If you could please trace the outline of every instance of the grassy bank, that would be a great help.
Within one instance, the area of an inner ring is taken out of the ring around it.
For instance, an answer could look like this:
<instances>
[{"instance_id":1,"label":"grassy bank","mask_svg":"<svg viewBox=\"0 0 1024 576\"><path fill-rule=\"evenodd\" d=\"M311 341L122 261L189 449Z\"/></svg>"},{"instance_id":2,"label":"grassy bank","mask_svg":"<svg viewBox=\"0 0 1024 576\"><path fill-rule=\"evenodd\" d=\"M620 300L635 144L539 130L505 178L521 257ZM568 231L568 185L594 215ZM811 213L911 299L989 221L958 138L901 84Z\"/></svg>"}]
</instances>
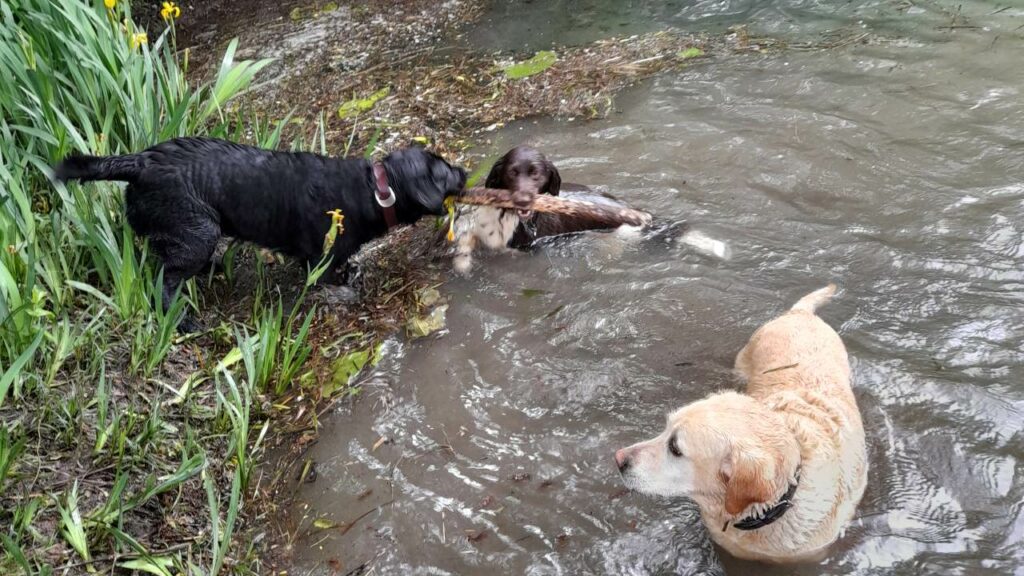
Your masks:
<instances>
[{"instance_id":1,"label":"grassy bank","mask_svg":"<svg viewBox=\"0 0 1024 576\"><path fill-rule=\"evenodd\" d=\"M247 139L269 147L278 146L279 132L252 122L242 122L225 111L230 100L247 89L266 62L234 62L231 44L210 84L195 87L186 82L187 54L176 54L170 26L145 34L132 23L127 2L26 0L9 0L0 10L0 140L0 445L0 574L28 574L139 571L156 574L263 573L256 547L262 535L241 530L264 511L256 505L263 480L253 474L269 426L267 401L299 378L312 350L306 336L314 314L304 307L305 291L285 297L275 292L259 259L250 257L255 278L244 289L258 294L244 311L197 340L178 340L174 328L178 316L214 284L232 287L237 280L238 248L228 249L225 272L180 295L165 315L157 304L159 273L144 243L135 238L123 218L120 188L111 184L54 186L47 181L47 167L71 151L111 154L133 151L177 135L207 134L242 139L238 126L248 125Z\"/></svg>"}]
</instances>

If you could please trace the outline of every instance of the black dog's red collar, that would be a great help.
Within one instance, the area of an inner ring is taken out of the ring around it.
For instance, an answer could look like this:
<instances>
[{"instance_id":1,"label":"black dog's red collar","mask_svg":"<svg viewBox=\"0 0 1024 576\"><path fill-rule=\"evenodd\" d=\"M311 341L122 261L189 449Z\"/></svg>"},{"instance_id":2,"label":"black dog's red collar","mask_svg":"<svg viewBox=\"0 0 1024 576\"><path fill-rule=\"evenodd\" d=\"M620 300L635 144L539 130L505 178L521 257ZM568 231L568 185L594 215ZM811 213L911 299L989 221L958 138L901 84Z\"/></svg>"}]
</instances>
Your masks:
<instances>
[{"instance_id":1,"label":"black dog's red collar","mask_svg":"<svg viewBox=\"0 0 1024 576\"><path fill-rule=\"evenodd\" d=\"M381 208L386 222L389 229L396 227L398 223L394 205L396 201L395 193L388 183L385 167L379 161L372 164L376 185L376 190L375 197L378 204Z\"/></svg>"}]
</instances>

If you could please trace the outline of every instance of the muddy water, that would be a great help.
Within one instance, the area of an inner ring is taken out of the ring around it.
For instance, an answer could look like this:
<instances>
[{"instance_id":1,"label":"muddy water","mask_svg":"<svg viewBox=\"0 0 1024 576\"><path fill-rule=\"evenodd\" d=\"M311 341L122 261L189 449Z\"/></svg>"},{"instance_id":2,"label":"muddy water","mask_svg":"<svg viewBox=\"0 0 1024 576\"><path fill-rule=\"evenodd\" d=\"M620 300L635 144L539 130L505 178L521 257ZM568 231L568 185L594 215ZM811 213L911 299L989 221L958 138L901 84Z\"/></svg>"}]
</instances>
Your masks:
<instances>
[{"instance_id":1,"label":"muddy water","mask_svg":"<svg viewBox=\"0 0 1024 576\"><path fill-rule=\"evenodd\" d=\"M965 574L1024 574L1024 41L1024 9L986 2L964 3L967 29L937 30L952 19L939 3L874 3L736 2L676 3L720 22L760 17L756 24L800 39L800 17L815 30L831 22L865 30L871 43L830 50L730 57L661 77L620 97L613 117L592 123L544 121L513 126L497 136L494 151L527 141L547 151L568 179L612 191L667 220L688 220L695 230L728 243L732 256L725 261L684 245L595 235L557 242L532 254L484 258L472 278L451 281L447 333L418 342L390 341L385 360L366 382L362 401L331 414L313 456L320 478L299 491L307 517L355 523L346 533L312 530L297 542L299 573L364 568L375 574ZM835 280L844 290L821 314L842 334L852 357L855 389L867 428L871 473L857 519L821 565L778 568L740 562L713 548L690 502L622 494L611 456L614 449L659 432L667 411L734 384L728 368L750 332L807 292ZM689 17L652 2L635 5L687 27ZM559 26L555 16L532 27L540 37ZM610 24L607 19L577 33L600 36ZM635 29L652 24L627 20Z\"/></svg>"}]
</instances>

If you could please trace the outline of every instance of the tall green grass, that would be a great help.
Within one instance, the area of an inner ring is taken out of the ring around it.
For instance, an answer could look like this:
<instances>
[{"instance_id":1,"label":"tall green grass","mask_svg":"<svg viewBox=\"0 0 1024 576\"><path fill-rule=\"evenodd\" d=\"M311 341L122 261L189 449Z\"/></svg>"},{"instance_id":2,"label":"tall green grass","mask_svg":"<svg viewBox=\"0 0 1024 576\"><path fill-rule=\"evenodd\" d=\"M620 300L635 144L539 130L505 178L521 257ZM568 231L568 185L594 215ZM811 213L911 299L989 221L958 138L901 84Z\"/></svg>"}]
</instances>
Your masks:
<instances>
[{"instance_id":1,"label":"tall green grass","mask_svg":"<svg viewBox=\"0 0 1024 576\"><path fill-rule=\"evenodd\" d=\"M199 87L190 86L166 31L148 43L133 47L130 36L137 32L123 1L111 12L98 1L9 0L0 5L0 102L0 244L0 366L12 367L39 338L80 310L83 293L93 299L85 305L94 313L111 313L121 321L160 327L163 319L153 318L152 278L145 278L147 253L136 254L132 232L123 222L120 193L115 185L53 187L47 181L48 167L73 150L103 155L135 151L173 136L226 131L224 108L229 100L249 87L255 75L267 62L234 62L235 42L229 46L214 81ZM21 393L35 372L26 369L52 358L54 339L43 337L5 392ZM157 359L147 358L136 363L150 373Z\"/></svg>"},{"instance_id":2,"label":"tall green grass","mask_svg":"<svg viewBox=\"0 0 1024 576\"><path fill-rule=\"evenodd\" d=\"M125 0L109 11L101 0L5 0L0 3L0 211L0 500L17 504L0 510L0 574L111 571L114 556L121 568L155 574L212 574L223 568L258 444L252 442L249 421L252 395L260 393L251 362L259 349L246 348L248 374L241 380L226 370L216 371L212 405L186 407L184 423L168 421L169 403L162 394L133 403L111 396L111 366L116 363L119 378L152 383L151 391L172 388L159 379L161 365L172 346L175 323L187 302L179 297L165 314L158 304L160 271L123 219L121 191L116 184L54 185L49 180L49 166L73 151L102 155L133 152L173 136L204 134L239 138L237 115L229 110L229 101L249 88L267 61L235 62L236 43L231 42L212 81L199 86L187 82L185 57L175 52L172 33L151 31L147 43L133 46L132 35L138 33ZM190 480L207 487L212 532L206 557L177 553L154 556L127 531L122 515L153 506L159 495L178 494ZM59 485L54 494L10 494L20 463L63 447L115 475L106 500L98 505L86 499L87 484ZM289 378L309 353L304 341L309 322L297 322L294 313L274 328L291 331L299 323L299 335L276 334L274 357L283 361ZM218 456L206 453L211 440L202 422L223 420L227 426L216 435L223 439L234 478L225 495L209 469ZM62 543L74 554L60 567L47 566L38 550ZM282 124L261 133L261 145L276 146ZM56 518L56 532L44 533L35 521L45 513Z\"/></svg>"}]
</instances>

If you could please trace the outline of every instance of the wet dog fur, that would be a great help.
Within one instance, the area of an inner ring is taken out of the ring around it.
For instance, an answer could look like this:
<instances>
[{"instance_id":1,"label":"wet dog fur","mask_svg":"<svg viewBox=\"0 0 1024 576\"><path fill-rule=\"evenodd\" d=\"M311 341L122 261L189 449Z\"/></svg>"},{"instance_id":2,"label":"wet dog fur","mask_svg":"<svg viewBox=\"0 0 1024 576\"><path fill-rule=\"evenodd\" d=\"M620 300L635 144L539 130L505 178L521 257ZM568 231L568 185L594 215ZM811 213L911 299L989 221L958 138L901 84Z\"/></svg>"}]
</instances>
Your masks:
<instances>
[{"instance_id":1,"label":"wet dog fur","mask_svg":"<svg viewBox=\"0 0 1024 576\"><path fill-rule=\"evenodd\" d=\"M608 230L607 226L584 218L559 214L534 212L527 209L518 210L487 207L465 207L456 225L456 247L453 264L456 271L464 274L472 270L473 254L479 247L494 251L525 250L537 240L560 235L593 230ZM624 203L610 195L595 192L582 185L562 182L558 169L539 151L529 146L517 146L498 159L492 167L485 182L486 187L509 190L514 193L513 200L522 195L522 203L528 205L528 195L548 194L568 199L607 204L623 208Z\"/></svg>"},{"instance_id":2,"label":"wet dog fur","mask_svg":"<svg viewBox=\"0 0 1024 576\"><path fill-rule=\"evenodd\" d=\"M864 432L858 407L850 386L850 365L840 336L814 313L816 308L834 295L834 284L801 298L789 311L758 329L737 356L734 368L747 382L746 393L722 392L672 412L661 435L615 452L615 460L625 485L642 493L693 498L713 539L735 557L771 562L819 561L853 516L866 484L867 465ZM789 508L775 521L751 530L748 519L761 520L788 495Z\"/></svg>"},{"instance_id":3,"label":"wet dog fur","mask_svg":"<svg viewBox=\"0 0 1024 576\"><path fill-rule=\"evenodd\" d=\"M164 142L138 153L112 157L70 156L53 169L56 181L124 181L126 216L135 233L146 238L163 266L162 304L167 308L180 285L206 267L222 234L287 254L312 266L321 261L325 234L333 222L327 211L340 209L344 217L344 232L338 235L331 249L333 271L340 270L361 245L388 232L388 226L374 196L376 186L371 162L360 159L341 159L306 153L272 151L211 138L179 138ZM461 192L466 182L466 171L415 145L389 154L382 162L396 197L395 210L399 223L410 224L427 214L442 215L444 198ZM178 327L185 333L199 327L187 316ZM333 281L344 279L335 273Z\"/></svg>"}]
</instances>

